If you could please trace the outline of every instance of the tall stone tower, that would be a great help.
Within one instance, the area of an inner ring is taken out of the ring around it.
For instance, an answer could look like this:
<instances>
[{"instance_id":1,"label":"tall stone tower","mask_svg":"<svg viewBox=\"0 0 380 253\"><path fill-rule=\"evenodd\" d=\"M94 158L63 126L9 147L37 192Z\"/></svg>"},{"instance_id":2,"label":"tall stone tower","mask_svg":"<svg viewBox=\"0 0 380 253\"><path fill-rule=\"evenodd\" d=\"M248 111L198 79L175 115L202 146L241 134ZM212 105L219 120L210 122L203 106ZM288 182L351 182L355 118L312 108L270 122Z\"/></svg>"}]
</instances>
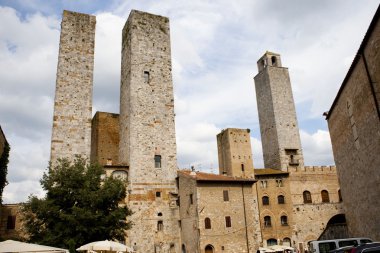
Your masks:
<instances>
[{"instance_id":1,"label":"tall stone tower","mask_svg":"<svg viewBox=\"0 0 380 253\"><path fill-rule=\"evenodd\" d=\"M131 218L135 225L128 232L128 238L131 244L140 252L180 252L179 210L176 204L177 193L176 180L177 169L173 87L171 69L171 56L169 22L168 18L134 10L130 14L123 30L122 41L121 86L120 111L120 143L119 162L129 166L128 190L129 194L129 206L134 213Z\"/></svg>"},{"instance_id":2,"label":"tall stone tower","mask_svg":"<svg viewBox=\"0 0 380 253\"><path fill-rule=\"evenodd\" d=\"M222 132L217 135L218 154L219 168L219 174L225 174L229 176L244 177L254 177L254 169L252 155L252 151L250 139L250 129L241 129L227 128L229 129L222 130Z\"/></svg>"},{"instance_id":3,"label":"tall stone tower","mask_svg":"<svg viewBox=\"0 0 380 253\"><path fill-rule=\"evenodd\" d=\"M264 158L264 163L265 167L287 171L289 166L302 167L304 163L300 138L294 102L288 70L287 68L282 67L280 55L275 53L267 52L257 62L259 73L254 77L260 126L261 136Z\"/></svg>"},{"instance_id":4,"label":"tall stone tower","mask_svg":"<svg viewBox=\"0 0 380 253\"><path fill-rule=\"evenodd\" d=\"M64 158L73 159L76 155L80 155L85 158L90 158L91 136L92 98L93 72L94 60L95 31L96 19L94 16L67 11L64 11L61 27L59 54L57 72L53 122L51 145L51 156L50 158L53 163L59 158Z\"/></svg>"}]
</instances>

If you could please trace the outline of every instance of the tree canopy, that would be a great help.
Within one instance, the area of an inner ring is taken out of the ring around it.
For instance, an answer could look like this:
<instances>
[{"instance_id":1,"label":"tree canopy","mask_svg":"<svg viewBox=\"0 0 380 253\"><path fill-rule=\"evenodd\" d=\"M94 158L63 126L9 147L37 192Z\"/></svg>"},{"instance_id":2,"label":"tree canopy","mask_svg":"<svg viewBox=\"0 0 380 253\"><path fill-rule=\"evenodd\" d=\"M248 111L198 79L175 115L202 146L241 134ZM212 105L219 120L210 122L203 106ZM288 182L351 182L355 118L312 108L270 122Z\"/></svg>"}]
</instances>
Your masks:
<instances>
[{"instance_id":1,"label":"tree canopy","mask_svg":"<svg viewBox=\"0 0 380 253\"><path fill-rule=\"evenodd\" d=\"M125 206L119 204L126 196L126 188L124 184L121 180L109 177L102 180L103 169L97 165L87 165L84 159L78 157L72 163L65 159L59 160L57 165L53 167L49 166L48 170L44 174L40 182L43 188L46 192L46 196L41 199L32 195L23 206L23 217L24 226L30 242L59 247L68 248L72 253L77 247L90 242L108 239L125 240L125 230L131 227L130 222L126 222L126 217L131 214L130 210Z\"/></svg>"}]
</instances>

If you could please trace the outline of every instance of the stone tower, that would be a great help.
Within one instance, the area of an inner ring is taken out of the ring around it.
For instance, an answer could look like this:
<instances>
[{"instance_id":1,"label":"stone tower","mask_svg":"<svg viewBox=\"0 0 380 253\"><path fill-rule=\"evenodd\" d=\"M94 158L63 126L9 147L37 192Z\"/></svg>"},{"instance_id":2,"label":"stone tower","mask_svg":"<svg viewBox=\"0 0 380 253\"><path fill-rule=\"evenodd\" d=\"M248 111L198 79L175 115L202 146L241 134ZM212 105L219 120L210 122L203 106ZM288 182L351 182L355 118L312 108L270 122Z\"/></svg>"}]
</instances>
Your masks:
<instances>
[{"instance_id":1,"label":"stone tower","mask_svg":"<svg viewBox=\"0 0 380 253\"><path fill-rule=\"evenodd\" d=\"M252 151L250 139L250 129L243 129L227 128L229 129L222 130L222 132L217 135L218 154L219 168L219 174L224 174L229 176L244 177L254 177L254 171L252 155Z\"/></svg>"},{"instance_id":2,"label":"stone tower","mask_svg":"<svg viewBox=\"0 0 380 253\"><path fill-rule=\"evenodd\" d=\"M264 158L264 163L265 167L287 171L289 166L294 167L303 167L303 157L301 143L299 133L294 102L288 70L287 68L282 67L280 55L275 53L267 52L257 62L259 73L254 77L259 117L261 136Z\"/></svg>"},{"instance_id":3,"label":"stone tower","mask_svg":"<svg viewBox=\"0 0 380 253\"><path fill-rule=\"evenodd\" d=\"M61 26L60 42L57 72L53 122L51 145L51 155L50 159L53 163L59 158L64 158L73 159L76 155L80 155L85 158L90 158L91 136L92 98L93 72L94 60L95 28L96 20L95 16L67 11L64 11Z\"/></svg>"},{"instance_id":4,"label":"stone tower","mask_svg":"<svg viewBox=\"0 0 380 253\"><path fill-rule=\"evenodd\" d=\"M120 143L119 162L129 166L128 190L129 194L129 206L134 213L131 218L135 225L128 232L128 239L131 245L140 252L180 252L179 210L176 204L177 195L176 178L177 169L173 87L171 69L171 56L169 22L168 18L134 10L130 14L123 30L122 41L121 86L120 111Z\"/></svg>"}]
</instances>

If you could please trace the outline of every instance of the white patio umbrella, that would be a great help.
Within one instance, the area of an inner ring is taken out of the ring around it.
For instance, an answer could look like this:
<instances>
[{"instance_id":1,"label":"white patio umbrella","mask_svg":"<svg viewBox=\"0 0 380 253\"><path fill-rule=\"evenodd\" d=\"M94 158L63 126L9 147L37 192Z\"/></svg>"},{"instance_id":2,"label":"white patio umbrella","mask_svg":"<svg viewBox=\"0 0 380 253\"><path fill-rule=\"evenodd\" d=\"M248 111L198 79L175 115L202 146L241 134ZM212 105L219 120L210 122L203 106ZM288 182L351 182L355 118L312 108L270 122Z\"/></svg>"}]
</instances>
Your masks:
<instances>
[{"instance_id":1,"label":"white patio umbrella","mask_svg":"<svg viewBox=\"0 0 380 253\"><path fill-rule=\"evenodd\" d=\"M125 245L118 242L105 240L106 241L99 241L93 242L83 245L76 250L78 251L105 251L124 252L133 252L133 249Z\"/></svg>"},{"instance_id":2,"label":"white patio umbrella","mask_svg":"<svg viewBox=\"0 0 380 253\"><path fill-rule=\"evenodd\" d=\"M27 243L11 240L5 240L7 241L0 242L0 251L1 253L6 252L17 252L21 253L22 252L27 253L25 252L32 253L42 253L42 252L46 253L50 252L53 253L68 253L68 250L64 249L47 246L35 244Z\"/></svg>"}]
</instances>

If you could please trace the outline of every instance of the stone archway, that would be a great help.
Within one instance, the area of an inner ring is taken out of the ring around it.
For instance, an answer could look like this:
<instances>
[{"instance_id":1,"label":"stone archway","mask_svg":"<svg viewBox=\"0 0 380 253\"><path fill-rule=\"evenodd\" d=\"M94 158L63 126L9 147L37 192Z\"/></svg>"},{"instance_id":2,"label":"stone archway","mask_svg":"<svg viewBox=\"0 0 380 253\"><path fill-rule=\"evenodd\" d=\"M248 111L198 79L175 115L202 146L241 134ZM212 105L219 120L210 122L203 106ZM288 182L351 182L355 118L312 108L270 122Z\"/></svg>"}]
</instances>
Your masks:
<instances>
[{"instance_id":1,"label":"stone archway","mask_svg":"<svg viewBox=\"0 0 380 253\"><path fill-rule=\"evenodd\" d=\"M345 215L343 214L337 214L332 217L328 222L325 229L321 234L318 239L319 240L337 239L344 238L349 238L348 231Z\"/></svg>"},{"instance_id":2,"label":"stone archway","mask_svg":"<svg viewBox=\"0 0 380 253\"><path fill-rule=\"evenodd\" d=\"M214 253L214 247L213 246L209 244L209 246L208 244L205 248L205 253Z\"/></svg>"}]
</instances>

